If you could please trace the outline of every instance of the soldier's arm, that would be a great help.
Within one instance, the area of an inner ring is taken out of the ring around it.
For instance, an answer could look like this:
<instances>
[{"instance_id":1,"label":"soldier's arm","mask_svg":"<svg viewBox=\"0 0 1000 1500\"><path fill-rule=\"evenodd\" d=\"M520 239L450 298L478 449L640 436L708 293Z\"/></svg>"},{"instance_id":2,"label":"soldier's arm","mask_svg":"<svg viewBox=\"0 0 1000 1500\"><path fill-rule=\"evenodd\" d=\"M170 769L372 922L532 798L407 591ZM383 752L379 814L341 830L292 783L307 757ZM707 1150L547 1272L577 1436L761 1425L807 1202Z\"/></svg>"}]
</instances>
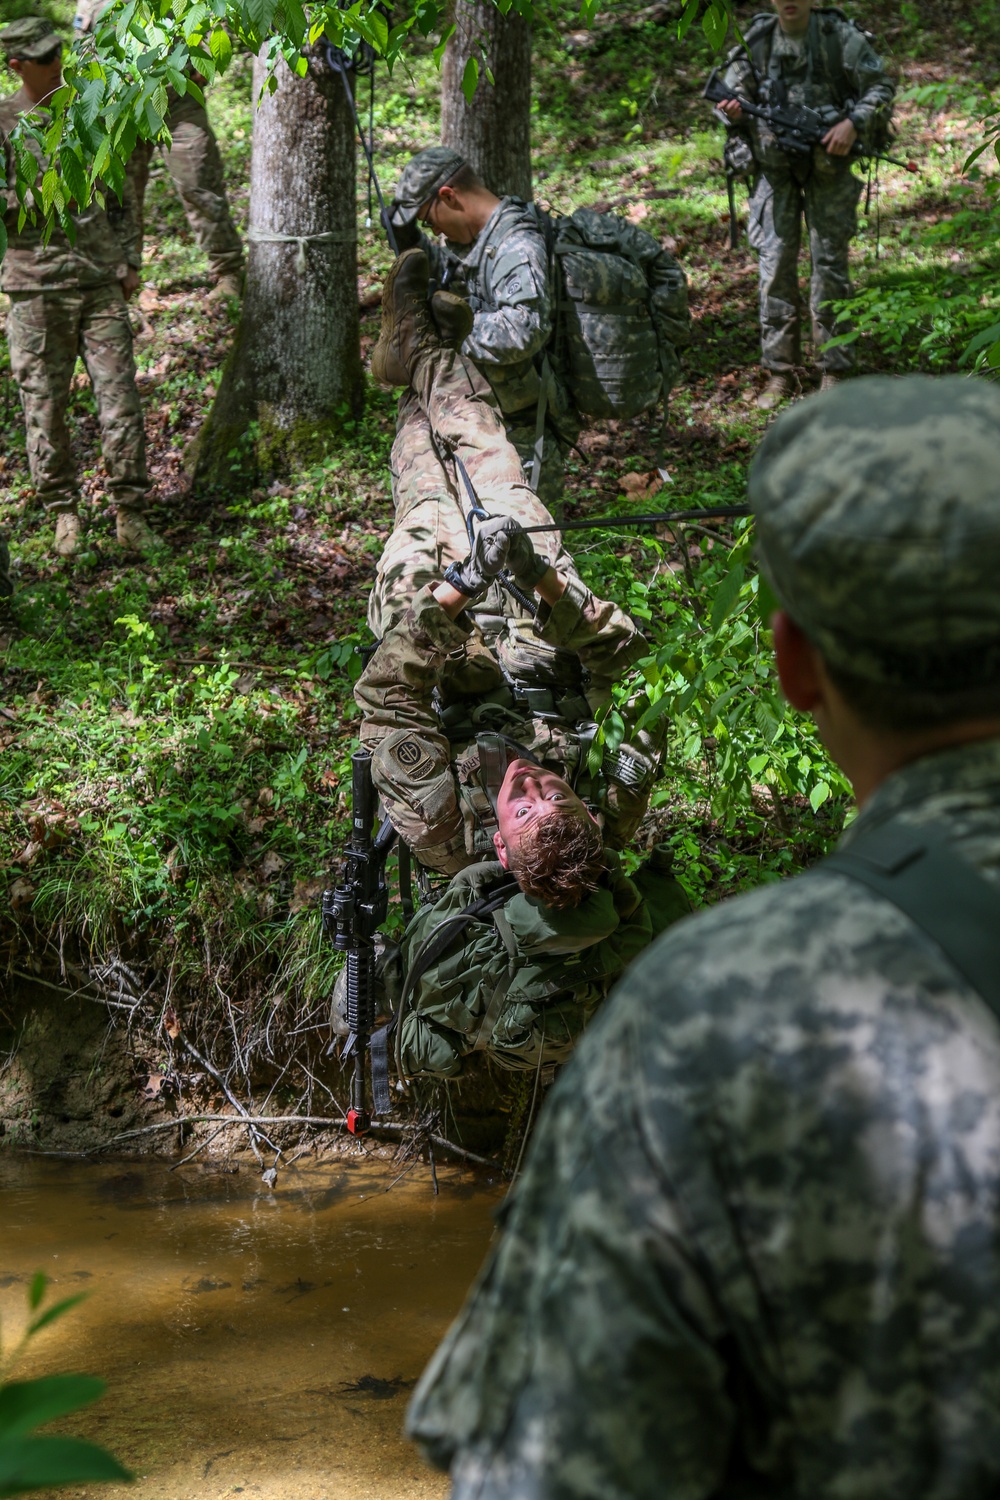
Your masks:
<instances>
[{"instance_id":1,"label":"soldier's arm","mask_svg":"<svg viewBox=\"0 0 1000 1500\"><path fill-rule=\"evenodd\" d=\"M548 280L546 250L540 234L513 236L513 244L502 247L493 271L492 286L496 308L476 312L472 333L466 339L462 352L480 366L500 366L517 362L533 356L545 346L551 334L553 312Z\"/></svg>"},{"instance_id":2,"label":"soldier's arm","mask_svg":"<svg viewBox=\"0 0 1000 1500\"><path fill-rule=\"evenodd\" d=\"M114 233L122 249L123 255L129 267L138 272L141 267L141 237L137 201L130 173L126 171L120 199L121 207L120 211L108 215Z\"/></svg>"},{"instance_id":3,"label":"soldier's arm","mask_svg":"<svg viewBox=\"0 0 1000 1500\"><path fill-rule=\"evenodd\" d=\"M852 27L844 45L844 67L855 102L849 116L860 136L864 139L877 117L887 115L891 110L895 94L895 85L882 62L864 36Z\"/></svg>"},{"instance_id":4,"label":"soldier's arm","mask_svg":"<svg viewBox=\"0 0 1000 1500\"><path fill-rule=\"evenodd\" d=\"M635 623L615 603L599 599L577 578L550 571L562 584L561 593L546 598L546 579L538 585L541 601L535 623L535 631L547 643L576 652L590 679L587 697L595 711L607 702L613 684L648 651L648 645Z\"/></svg>"},{"instance_id":5,"label":"soldier's arm","mask_svg":"<svg viewBox=\"0 0 1000 1500\"><path fill-rule=\"evenodd\" d=\"M410 609L385 636L356 685L355 698L362 713L361 744L372 752L372 775L394 827L423 863L449 874L469 862L464 846L463 819L451 764L451 748L433 706L432 695L450 653L463 646L471 630L449 616L426 587L417 594Z\"/></svg>"}]
</instances>

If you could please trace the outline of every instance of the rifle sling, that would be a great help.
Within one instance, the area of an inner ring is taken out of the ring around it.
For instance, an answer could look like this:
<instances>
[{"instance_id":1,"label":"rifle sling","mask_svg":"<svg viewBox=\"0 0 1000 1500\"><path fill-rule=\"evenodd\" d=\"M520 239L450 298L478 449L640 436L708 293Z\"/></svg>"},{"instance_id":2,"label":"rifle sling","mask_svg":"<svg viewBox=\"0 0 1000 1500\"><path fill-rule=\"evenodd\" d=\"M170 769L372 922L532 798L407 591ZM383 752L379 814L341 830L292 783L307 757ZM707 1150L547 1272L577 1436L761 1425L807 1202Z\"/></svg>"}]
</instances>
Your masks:
<instances>
[{"instance_id":1,"label":"rifle sling","mask_svg":"<svg viewBox=\"0 0 1000 1500\"><path fill-rule=\"evenodd\" d=\"M841 873L869 887L901 910L939 949L1000 1021L1000 889L949 846L947 826L935 822L912 827L896 820L861 835L844 852L836 852L814 868L818 871Z\"/></svg>"}]
</instances>

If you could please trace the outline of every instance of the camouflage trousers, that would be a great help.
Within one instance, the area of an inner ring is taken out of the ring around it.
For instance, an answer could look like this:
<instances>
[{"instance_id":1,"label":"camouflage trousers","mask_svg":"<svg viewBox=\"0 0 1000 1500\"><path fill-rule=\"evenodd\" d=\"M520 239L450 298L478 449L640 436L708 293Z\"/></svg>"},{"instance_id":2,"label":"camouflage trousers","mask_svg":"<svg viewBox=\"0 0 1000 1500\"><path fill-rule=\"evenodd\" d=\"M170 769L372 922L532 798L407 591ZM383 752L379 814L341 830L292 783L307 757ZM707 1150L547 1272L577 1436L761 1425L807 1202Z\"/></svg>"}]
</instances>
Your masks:
<instances>
[{"instance_id":1,"label":"camouflage trousers","mask_svg":"<svg viewBox=\"0 0 1000 1500\"><path fill-rule=\"evenodd\" d=\"M849 331L848 323L835 324L831 302L850 296L849 244L857 229L857 205L862 185L849 168L816 162L803 183L792 174L769 170L758 181L750 201L749 226L750 245L759 252L760 310L763 367L776 372L786 372L801 362L801 331L798 265L803 217L808 231L811 260L810 305L813 341L817 350L834 335ZM845 345L818 355L825 373L849 373L854 367L853 345Z\"/></svg>"},{"instance_id":2,"label":"camouflage trousers","mask_svg":"<svg viewBox=\"0 0 1000 1500\"><path fill-rule=\"evenodd\" d=\"M452 454L461 459L482 508L493 515L511 514L526 525L552 524L551 514L526 484L518 453L509 441L487 381L466 358L445 347L429 350L417 363L412 388L401 398L391 459L394 528L379 561L368 610L369 627L379 639L400 618L420 588L441 578L445 566L466 556L470 546L466 518L470 503ZM537 546L563 571L576 577L575 565L563 546L559 531L539 537ZM496 600L483 601L483 609L495 614ZM505 612L520 612L507 598Z\"/></svg>"},{"instance_id":3,"label":"camouflage trousers","mask_svg":"<svg viewBox=\"0 0 1000 1500\"><path fill-rule=\"evenodd\" d=\"M166 167L178 193L195 240L207 258L213 277L241 274L244 260L243 244L232 220L226 192L223 165L217 142L204 106L185 96L171 103L166 120L172 138L169 146L162 148ZM144 216L144 200L154 143L139 140L129 162L129 173L136 196L141 236Z\"/></svg>"},{"instance_id":4,"label":"camouflage trousers","mask_svg":"<svg viewBox=\"0 0 1000 1500\"><path fill-rule=\"evenodd\" d=\"M8 342L12 373L19 387L25 420L28 458L33 485L46 508L53 511L75 510L78 488L66 416L72 377L78 356L82 357L90 378L98 414L109 493L119 506L143 510L148 489L142 408L135 381L131 330L124 298L118 282L61 291L9 293Z\"/></svg>"}]
</instances>

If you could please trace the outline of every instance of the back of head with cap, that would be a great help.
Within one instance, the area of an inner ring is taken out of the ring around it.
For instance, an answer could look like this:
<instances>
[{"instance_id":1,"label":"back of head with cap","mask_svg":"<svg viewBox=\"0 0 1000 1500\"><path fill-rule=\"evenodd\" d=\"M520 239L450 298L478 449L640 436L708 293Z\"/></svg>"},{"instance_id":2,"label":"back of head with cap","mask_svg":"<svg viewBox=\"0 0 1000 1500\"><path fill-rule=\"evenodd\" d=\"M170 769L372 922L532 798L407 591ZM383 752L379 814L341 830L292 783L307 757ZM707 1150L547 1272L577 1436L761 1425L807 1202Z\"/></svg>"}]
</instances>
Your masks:
<instances>
[{"instance_id":1,"label":"back of head with cap","mask_svg":"<svg viewBox=\"0 0 1000 1500\"><path fill-rule=\"evenodd\" d=\"M878 728L907 731L1000 712L1000 390L979 379L917 377L873 377L852 381L791 408L772 426L754 459L749 481L749 498L756 517L759 563L782 606L819 651L833 679L860 717Z\"/></svg>"},{"instance_id":2,"label":"back of head with cap","mask_svg":"<svg viewBox=\"0 0 1000 1500\"><path fill-rule=\"evenodd\" d=\"M54 30L52 25L46 18L39 16L28 16L12 22L0 31L0 48L8 60L38 61L52 53L55 48L61 46L62 39Z\"/></svg>"},{"instance_id":3,"label":"back of head with cap","mask_svg":"<svg viewBox=\"0 0 1000 1500\"><path fill-rule=\"evenodd\" d=\"M420 151L413 156L400 176L390 214L391 221L395 227L405 228L415 222L421 209L446 185L452 182L468 165L460 153L448 147L434 146Z\"/></svg>"}]
</instances>

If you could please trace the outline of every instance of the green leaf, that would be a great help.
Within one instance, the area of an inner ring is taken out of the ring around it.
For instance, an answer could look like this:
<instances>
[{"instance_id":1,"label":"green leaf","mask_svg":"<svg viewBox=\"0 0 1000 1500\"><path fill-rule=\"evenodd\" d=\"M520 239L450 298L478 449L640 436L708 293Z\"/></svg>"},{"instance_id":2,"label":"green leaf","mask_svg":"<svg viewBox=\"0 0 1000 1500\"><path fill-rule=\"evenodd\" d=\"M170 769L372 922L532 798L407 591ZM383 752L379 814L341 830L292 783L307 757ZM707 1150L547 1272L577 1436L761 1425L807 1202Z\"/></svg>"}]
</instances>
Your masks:
<instances>
[{"instance_id":1,"label":"green leaf","mask_svg":"<svg viewBox=\"0 0 1000 1500\"><path fill-rule=\"evenodd\" d=\"M72 1308L85 1300L89 1294L84 1292L66 1298L48 1308L29 1324L27 1332L30 1337L59 1318Z\"/></svg>"},{"instance_id":2,"label":"green leaf","mask_svg":"<svg viewBox=\"0 0 1000 1500\"><path fill-rule=\"evenodd\" d=\"M694 21L698 12L700 0L689 0L678 22L677 34L679 40L683 40Z\"/></svg>"},{"instance_id":3,"label":"green leaf","mask_svg":"<svg viewBox=\"0 0 1000 1500\"><path fill-rule=\"evenodd\" d=\"M0 261L1 263L7 251L8 237L6 227L2 219L0 219Z\"/></svg>"},{"instance_id":4,"label":"green leaf","mask_svg":"<svg viewBox=\"0 0 1000 1500\"><path fill-rule=\"evenodd\" d=\"M471 57L467 60L462 77L461 88L467 104L471 105L477 87L479 75L479 63L475 57Z\"/></svg>"},{"instance_id":5,"label":"green leaf","mask_svg":"<svg viewBox=\"0 0 1000 1500\"><path fill-rule=\"evenodd\" d=\"M713 0L702 19L703 30L710 45L714 50L719 50L725 41L729 23L729 14L726 5L720 0Z\"/></svg>"},{"instance_id":6,"label":"green leaf","mask_svg":"<svg viewBox=\"0 0 1000 1500\"><path fill-rule=\"evenodd\" d=\"M89 199L90 193L86 171L78 154L67 146L63 146L59 153L59 165L63 180L70 196L80 208L85 207Z\"/></svg>"},{"instance_id":7,"label":"green leaf","mask_svg":"<svg viewBox=\"0 0 1000 1500\"><path fill-rule=\"evenodd\" d=\"M95 1445L76 1438L54 1437L24 1437L0 1444L0 1496L5 1497L58 1485L111 1480L130 1481L132 1476L112 1455Z\"/></svg>"},{"instance_id":8,"label":"green leaf","mask_svg":"<svg viewBox=\"0 0 1000 1500\"><path fill-rule=\"evenodd\" d=\"M209 37L209 50L217 65L221 68L225 68L231 60L233 51L232 42L227 32L222 28L214 28Z\"/></svg>"},{"instance_id":9,"label":"green leaf","mask_svg":"<svg viewBox=\"0 0 1000 1500\"><path fill-rule=\"evenodd\" d=\"M32 1278L29 1291L29 1306L31 1311L37 1310L43 1300L48 1283L48 1278L44 1273L39 1271Z\"/></svg>"},{"instance_id":10,"label":"green leaf","mask_svg":"<svg viewBox=\"0 0 1000 1500\"><path fill-rule=\"evenodd\" d=\"M72 1412L98 1399L105 1391L105 1382L95 1377L71 1374L62 1374L25 1382L13 1382L0 1386L0 1440L22 1435L43 1424Z\"/></svg>"},{"instance_id":11,"label":"green leaf","mask_svg":"<svg viewBox=\"0 0 1000 1500\"><path fill-rule=\"evenodd\" d=\"M821 781L812 788L809 794L809 802L814 812L817 812L822 805L828 800L831 795L831 789L827 782Z\"/></svg>"},{"instance_id":12,"label":"green leaf","mask_svg":"<svg viewBox=\"0 0 1000 1500\"><path fill-rule=\"evenodd\" d=\"M711 631L717 631L728 617L738 601L745 574L743 565L737 565L724 577L719 585L713 603L709 622Z\"/></svg>"}]
</instances>

